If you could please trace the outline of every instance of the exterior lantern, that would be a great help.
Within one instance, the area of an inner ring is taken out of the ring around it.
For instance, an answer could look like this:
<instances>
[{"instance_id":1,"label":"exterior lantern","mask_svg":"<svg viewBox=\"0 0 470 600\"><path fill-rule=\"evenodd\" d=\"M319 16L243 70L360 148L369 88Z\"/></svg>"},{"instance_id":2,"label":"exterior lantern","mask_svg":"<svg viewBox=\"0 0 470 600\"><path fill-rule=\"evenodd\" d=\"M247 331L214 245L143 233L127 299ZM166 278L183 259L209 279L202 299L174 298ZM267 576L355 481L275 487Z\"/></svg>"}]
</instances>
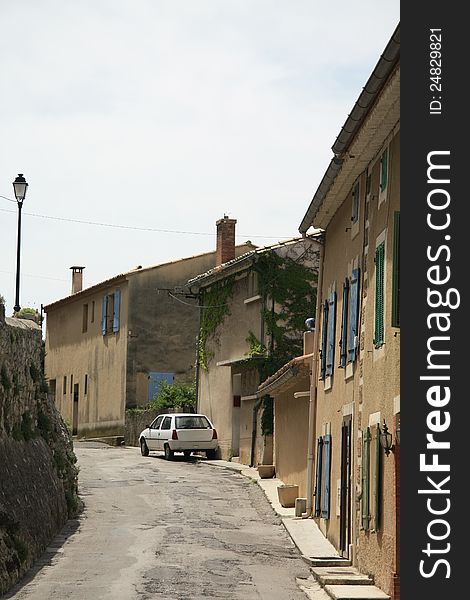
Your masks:
<instances>
[{"instance_id":1,"label":"exterior lantern","mask_svg":"<svg viewBox=\"0 0 470 600\"><path fill-rule=\"evenodd\" d=\"M21 212L28 185L22 173L18 175L13 183L15 197L18 205L18 218L17 241L17 259L16 278L15 301L14 310L16 314L20 311L20 303L19 299L20 295L20 260L21 238Z\"/></svg>"},{"instance_id":2,"label":"exterior lantern","mask_svg":"<svg viewBox=\"0 0 470 600\"><path fill-rule=\"evenodd\" d=\"M25 197L28 185L22 173L18 175L13 183L15 197L18 203L23 202Z\"/></svg>"},{"instance_id":3,"label":"exterior lantern","mask_svg":"<svg viewBox=\"0 0 470 600\"><path fill-rule=\"evenodd\" d=\"M392 440L392 435L388 430L388 428L384 420L383 426L382 427L382 431L380 434L380 443L384 450L386 455L388 456L393 449Z\"/></svg>"}]
</instances>

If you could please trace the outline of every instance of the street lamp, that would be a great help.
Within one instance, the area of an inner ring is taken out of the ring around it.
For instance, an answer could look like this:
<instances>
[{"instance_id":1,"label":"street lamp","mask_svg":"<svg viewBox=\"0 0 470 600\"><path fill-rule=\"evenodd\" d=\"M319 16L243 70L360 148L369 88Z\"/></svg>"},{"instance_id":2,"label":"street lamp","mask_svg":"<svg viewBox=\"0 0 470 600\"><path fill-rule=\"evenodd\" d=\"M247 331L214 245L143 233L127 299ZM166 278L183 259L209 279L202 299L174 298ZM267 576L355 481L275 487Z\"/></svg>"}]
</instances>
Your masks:
<instances>
[{"instance_id":1,"label":"street lamp","mask_svg":"<svg viewBox=\"0 0 470 600\"><path fill-rule=\"evenodd\" d=\"M17 245L17 260L16 283L16 290L14 311L17 312L20 310L19 297L20 271L20 257L21 235L21 212L28 185L22 173L18 175L13 183L15 197L18 205L18 222Z\"/></svg>"}]
</instances>

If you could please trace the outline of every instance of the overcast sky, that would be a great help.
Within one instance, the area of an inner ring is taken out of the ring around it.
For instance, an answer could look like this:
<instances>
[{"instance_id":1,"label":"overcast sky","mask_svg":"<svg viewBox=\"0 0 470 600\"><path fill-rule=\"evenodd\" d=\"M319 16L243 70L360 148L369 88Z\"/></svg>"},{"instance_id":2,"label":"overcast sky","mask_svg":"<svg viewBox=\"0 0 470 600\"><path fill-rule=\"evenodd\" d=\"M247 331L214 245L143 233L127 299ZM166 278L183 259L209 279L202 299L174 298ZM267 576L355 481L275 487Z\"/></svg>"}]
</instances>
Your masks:
<instances>
[{"instance_id":1,"label":"overcast sky","mask_svg":"<svg viewBox=\"0 0 470 600\"><path fill-rule=\"evenodd\" d=\"M85 287L139 265L146 266L212 250L215 246L215 223L224 213L237 220L237 244L248 239L261 246L298 235L298 227L331 158L331 146L399 20L399 0L326 1L304 0L151 0L0 0L0 52L3 73L0 79L0 195L14 200L12 182L18 173L24 173L29 185L23 209L20 306L39 307L70 294L71 265L83 265ZM7 316L13 312L15 286L17 205L0 197L0 293L6 298ZM79 223L83 221L138 228L132 229Z\"/></svg>"}]
</instances>

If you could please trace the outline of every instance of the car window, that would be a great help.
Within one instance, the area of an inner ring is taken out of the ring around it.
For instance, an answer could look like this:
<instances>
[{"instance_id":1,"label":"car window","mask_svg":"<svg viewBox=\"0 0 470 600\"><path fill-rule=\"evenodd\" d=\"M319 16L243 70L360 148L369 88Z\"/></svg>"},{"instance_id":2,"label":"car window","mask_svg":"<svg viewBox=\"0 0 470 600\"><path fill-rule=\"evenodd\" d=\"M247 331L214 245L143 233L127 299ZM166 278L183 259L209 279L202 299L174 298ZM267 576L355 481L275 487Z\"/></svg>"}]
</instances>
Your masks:
<instances>
[{"instance_id":1,"label":"car window","mask_svg":"<svg viewBox=\"0 0 470 600\"><path fill-rule=\"evenodd\" d=\"M163 418L163 416L160 416L156 418L150 426L150 428L157 429L160 427L161 422Z\"/></svg>"},{"instance_id":2,"label":"car window","mask_svg":"<svg viewBox=\"0 0 470 600\"><path fill-rule=\"evenodd\" d=\"M207 418L203 416L184 416L180 417L176 417L176 429L201 429L212 428Z\"/></svg>"},{"instance_id":3,"label":"car window","mask_svg":"<svg viewBox=\"0 0 470 600\"><path fill-rule=\"evenodd\" d=\"M171 427L171 417L165 417L162 424L161 429L162 430L169 430Z\"/></svg>"}]
</instances>

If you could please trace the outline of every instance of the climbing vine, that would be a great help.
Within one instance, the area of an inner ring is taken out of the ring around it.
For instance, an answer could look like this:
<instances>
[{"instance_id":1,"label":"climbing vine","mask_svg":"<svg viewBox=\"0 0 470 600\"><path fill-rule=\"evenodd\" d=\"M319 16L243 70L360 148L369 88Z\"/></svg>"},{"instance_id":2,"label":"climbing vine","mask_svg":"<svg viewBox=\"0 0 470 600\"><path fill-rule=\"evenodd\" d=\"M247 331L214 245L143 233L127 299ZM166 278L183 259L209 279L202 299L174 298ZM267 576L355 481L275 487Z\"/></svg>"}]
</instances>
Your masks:
<instances>
[{"instance_id":1,"label":"climbing vine","mask_svg":"<svg viewBox=\"0 0 470 600\"><path fill-rule=\"evenodd\" d=\"M230 313L228 300L233 296L234 282L234 277L229 277L221 281L215 283L209 290L205 291L203 296L201 322L199 336L198 354L199 364L206 371L208 367L208 362L212 356L207 350L207 342L210 337L213 336L218 327Z\"/></svg>"}]
</instances>

